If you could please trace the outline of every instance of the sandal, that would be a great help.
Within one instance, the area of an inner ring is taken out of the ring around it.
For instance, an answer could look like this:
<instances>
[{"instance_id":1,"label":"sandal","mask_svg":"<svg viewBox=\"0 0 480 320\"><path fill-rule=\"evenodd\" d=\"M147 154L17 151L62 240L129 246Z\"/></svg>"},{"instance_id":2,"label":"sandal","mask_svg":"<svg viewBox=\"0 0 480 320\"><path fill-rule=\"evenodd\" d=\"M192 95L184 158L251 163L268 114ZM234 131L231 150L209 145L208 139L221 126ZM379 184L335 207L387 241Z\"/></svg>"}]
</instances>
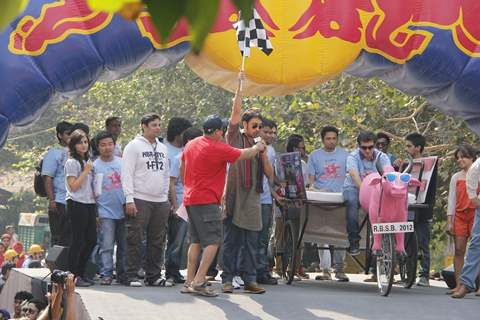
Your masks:
<instances>
[{"instance_id":1,"label":"sandal","mask_svg":"<svg viewBox=\"0 0 480 320\"><path fill-rule=\"evenodd\" d=\"M184 294L188 294L195 293L195 291L191 286L191 285L185 283L182 287L180 291L180 293Z\"/></svg>"},{"instance_id":2,"label":"sandal","mask_svg":"<svg viewBox=\"0 0 480 320\"><path fill-rule=\"evenodd\" d=\"M207 282L204 282L204 283L196 285L192 285L192 288L194 292L195 293L202 296L209 297L214 297L218 296L218 292L217 294L213 289L209 288L208 287Z\"/></svg>"}]
</instances>

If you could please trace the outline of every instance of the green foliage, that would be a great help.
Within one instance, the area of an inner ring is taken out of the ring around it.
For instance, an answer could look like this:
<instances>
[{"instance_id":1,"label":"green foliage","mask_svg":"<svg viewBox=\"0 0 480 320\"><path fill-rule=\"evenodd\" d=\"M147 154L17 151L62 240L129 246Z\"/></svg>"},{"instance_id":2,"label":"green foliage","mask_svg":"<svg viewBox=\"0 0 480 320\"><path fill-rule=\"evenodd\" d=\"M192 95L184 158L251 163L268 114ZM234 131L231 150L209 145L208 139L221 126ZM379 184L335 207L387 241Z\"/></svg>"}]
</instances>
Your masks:
<instances>
[{"instance_id":1,"label":"green foliage","mask_svg":"<svg viewBox=\"0 0 480 320\"><path fill-rule=\"evenodd\" d=\"M0 226L3 231L5 226L11 224L16 225L18 222L19 214L23 212L32 213L46 213L47 203L45 199L37 197L32 191L23 191L14 193L5 206L0 206Z\"/></svg>"},{"instance_id":2,"label":"green foliage","mask_svg":"<svg viewBox=\"0 0 480 320\"><path fill-rule=\"evenodd\" d=\"M6 26L20 14L24 10L28 3L28 0L2 0L0 3L0 32L2 32Z\"/></svg>"},{"instance_id":3,"label":"green foliage","mask_svg":"<svg viewBox=\"0 0 480 320\"><path fill-rule=\"evenodd\" d=\"M186 17L189 23L189 30L191 37L192 50L197 53L200 52L204 42L215 21L219 8L219 0L143 0L151 16L162 43L167 43L169 36L181 18ZM123 6L131 2L137 2L140 0L88 0L89 6L95 10L100 10L113 13L121 11ZM253 14L253 10L254 0L233 0L233 2L242 12L243 18L248 20L252 18Z\"/></svg>"},{"instance_id":4,"label":"green foliage","mask_svg":"<svg viewBox=\"0 0 480 320\"><path fill-rule=\"evenodd\" d=\"M343 75L315 88L284 97L245 97L243 107L260 107L264 114L277 122L279 127L279 137L275 149L282 151L289 134L296 133L305 136L308 152L321 147L320 128L328 123L341 128L340 144L348 149L355 147L355 138L360 130L387 131L394 137L390 151L403 158L404 136L413 131L419 131L427 137L428 145L427 154L441 157L434 226L432 249L437 256L435 268L439 268L441 261L440 256L445 249L446 237L444 225L449 179L457 169L450 155L460 141L474 143L477 138L462 122L441 113L432 106L428 105L423 98L408 96L376 79L361 79ZM224 117L229 117L232 94L207 84L191 72L184 63L160 71L143 71L135 73L126 79L105 83L97 83L83 96L61 106L49 108L39 121L25 129L14 129L4 149L0 151L0 162L7 161L3 167L16 168L31 176L33 166L45 150L56 143L54 132L45 130L54 127L57 121L84 122L90 126L92 135L104 128L104 119L115 114L123 119L123 132L119 140L124 145L140 132L139 120L144 113L155 112L160 115L164 129L161 135L166 136L167 121L172 117L181 116L190 119L195 126L201 128L202 121L208 114L217 113ZM27 138L16 139L27 134Z\"/></svg>"}]
</instances>

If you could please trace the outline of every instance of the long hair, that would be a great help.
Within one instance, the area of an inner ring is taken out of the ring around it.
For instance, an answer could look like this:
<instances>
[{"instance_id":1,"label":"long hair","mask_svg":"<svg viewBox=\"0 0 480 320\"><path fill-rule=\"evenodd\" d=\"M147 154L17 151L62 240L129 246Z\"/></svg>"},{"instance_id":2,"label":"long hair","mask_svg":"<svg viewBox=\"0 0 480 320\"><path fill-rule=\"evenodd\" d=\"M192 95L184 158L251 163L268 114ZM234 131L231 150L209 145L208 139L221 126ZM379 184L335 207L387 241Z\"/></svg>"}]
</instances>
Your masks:
<instances>
[{"instance_id":1,"label":"long hair","mask_svg":"<svg viewBox=\"0 0 480 320\"><path fill-rule=\"evenodd\" d=\"M297 148L300 143L303 142L304 142L304 137L298 134L293 134L291 135L290 135L287 141L286 150L288 152L294 152L294 148Z\"/></svg>"},{"instance_id":2,"label":"long hair","mask_svg":"<svg viewBox=\"0 0 480 320\"><path fill-rule=\"evenodd\" d=\"M86 138L90 149L90 141L89 141L87 136L84 131L78 129L74 131L73 131L70 137L70 141L68 145L69 151L71 157L79 162L82 170L84 169L84 161L88 161L89 157L89 152L88 152L84 155L80 155L76 150L75 146L81 142L82 138Z\"/></svg>"}]
</instances>

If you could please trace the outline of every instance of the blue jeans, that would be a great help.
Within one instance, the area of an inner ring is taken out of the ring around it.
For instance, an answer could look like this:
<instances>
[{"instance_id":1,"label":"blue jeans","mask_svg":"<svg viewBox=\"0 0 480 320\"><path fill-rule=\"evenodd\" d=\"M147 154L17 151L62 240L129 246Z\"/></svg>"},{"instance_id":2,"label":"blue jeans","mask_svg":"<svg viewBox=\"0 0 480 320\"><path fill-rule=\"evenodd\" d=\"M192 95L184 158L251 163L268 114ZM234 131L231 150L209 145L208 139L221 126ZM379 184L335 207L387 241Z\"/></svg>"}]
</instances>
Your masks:
<instances>
[{"instance_id":1,"label":"blue jeans","mask_svg":"<svg viewBox=\"0 0 480 320\"><path fill-rule=\"evenodd\" d=\"M180 270L182 260L182 256L186 243L186 238L188 230L188 223L184 220L176 216L171 216L169 220L168 239L167 247L166 252L166 261L165 265L166 273L166 277L168 278L172 277L178 280L182 277L179 270Z\"/></svg>"},{"instance_id":2,"label":"blue jeans","mask_svg":"<svg viewBox=\"0 0 480 320\"><path fill-rule=\"evenodd\" d=\"M272 222L272 218L273 214L272 209L272 204L261 204L262 222L262 230L258 233L257 250L257 278L265 277L269 273L268 250L269 241L270 229Z\"/></svg>"},{"instance_id":3,"label":"blue jeans","mask_svg":"<svg viewBox=\"0 0 480 320\"><path fill-rule=\"evenodd\" d=\"M359 234L359 221L358 223L359 217L359 191L355 188L348 188L343 191L343 195L346 206L346 212L348 240L351 243L355 241L359 241L361 238Z\"/></svg>"},{"instance_id":4,"label":"blue jeans","mask_svg":"<svg viewBox=\"0 0 480 320\"><path fill-rule=\"evenodd\" d=\"M344 272L345 270L345 265L346 251L344 250L335 250L335 248L334 247L333 261L333 265L336 273L337 272Z\"/></svg>"},{"instance_id":5,"label":"blue jeans","mask_svg":"<svg viewBox=\"0 0 480 320\"><path fill-rule=\"evenodd\" d=\"M116 219L100 218L101 222L100 227L102 235L102 240L100 246L100 252L102 263L101 272L100 272L103 277L113 277L113 261L114 245L117 244L116 259L116 268L117 277L121 276L125 271L125 261L126 239L125 219Z\"/></svg>"},{"instance_id":6,"label":"blue jeans","mask_svg":"<svg viewBox=\"0 0 480 320\"><path fill-rule=\"evenodd\" d=\"M238 275L238 271L240 271L243 280L246 284L256 282L256 259L258 231L252 231L241 228L233 224L231 215L224 220L224 239L222 261L223 272L222 273L222 283L232 282L234 276ZM240 270L237 269L240 264ZM238 259L240 256L240 262Z\"/></svg>"},{"instance_id":7,"label":"blue jeans","mask_svg":"<svg viewBox=\"0 0 480 320\"><path fill-rule=\"evenodd\" d=\"M470 290L474 291L476 286L475 282L477 277L480 275L480 209L476 208L474 223L472 229L470 242L467 253L464 265L461 274L460 279L461 283L465 285Z\"/></svg>"},{"instance_id":8,"label":"blue jeans","mask_svg":"<svg viewBox=\"0 0 480 320\"><path fill-rule=\"evenodd\" d=\"M419 276L422 277L429 278L430 264L430 247L429 249L431 234L431 222L419 221L415 223L415 232L417 236L418 246L418 250L421 251L421 256Z\"/></svg>"}]
</instances>

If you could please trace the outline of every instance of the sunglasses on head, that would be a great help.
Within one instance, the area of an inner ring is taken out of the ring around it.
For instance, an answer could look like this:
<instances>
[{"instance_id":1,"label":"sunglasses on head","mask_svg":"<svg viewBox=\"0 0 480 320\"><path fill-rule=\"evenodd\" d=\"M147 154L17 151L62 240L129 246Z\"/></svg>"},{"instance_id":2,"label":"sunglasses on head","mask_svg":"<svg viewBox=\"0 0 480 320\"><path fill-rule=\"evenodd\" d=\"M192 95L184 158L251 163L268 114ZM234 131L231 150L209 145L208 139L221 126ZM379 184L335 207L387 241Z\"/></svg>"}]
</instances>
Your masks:
<instances>
[{"instance_id":1,"label":"sunglasses on head","mask_svg":"<svg viewBox=\"0 0 480 320\"><path fill-rule=\"evenodd\" d=\"M363 150L371 150L375 147L372 145L370 146L361 146L359 147Z\"/></svg>"},{"instance_id":2,"label":"sunglasses on head","mask_svg":"<svg viewBox=\"0 0 480 320\"><path fill-rule=\"evenodd\" d=\"M256 128L262 129L263 125L261 124L253 124L252 127L254 129L258 129Z\"/></svg>"}]
</instances>

